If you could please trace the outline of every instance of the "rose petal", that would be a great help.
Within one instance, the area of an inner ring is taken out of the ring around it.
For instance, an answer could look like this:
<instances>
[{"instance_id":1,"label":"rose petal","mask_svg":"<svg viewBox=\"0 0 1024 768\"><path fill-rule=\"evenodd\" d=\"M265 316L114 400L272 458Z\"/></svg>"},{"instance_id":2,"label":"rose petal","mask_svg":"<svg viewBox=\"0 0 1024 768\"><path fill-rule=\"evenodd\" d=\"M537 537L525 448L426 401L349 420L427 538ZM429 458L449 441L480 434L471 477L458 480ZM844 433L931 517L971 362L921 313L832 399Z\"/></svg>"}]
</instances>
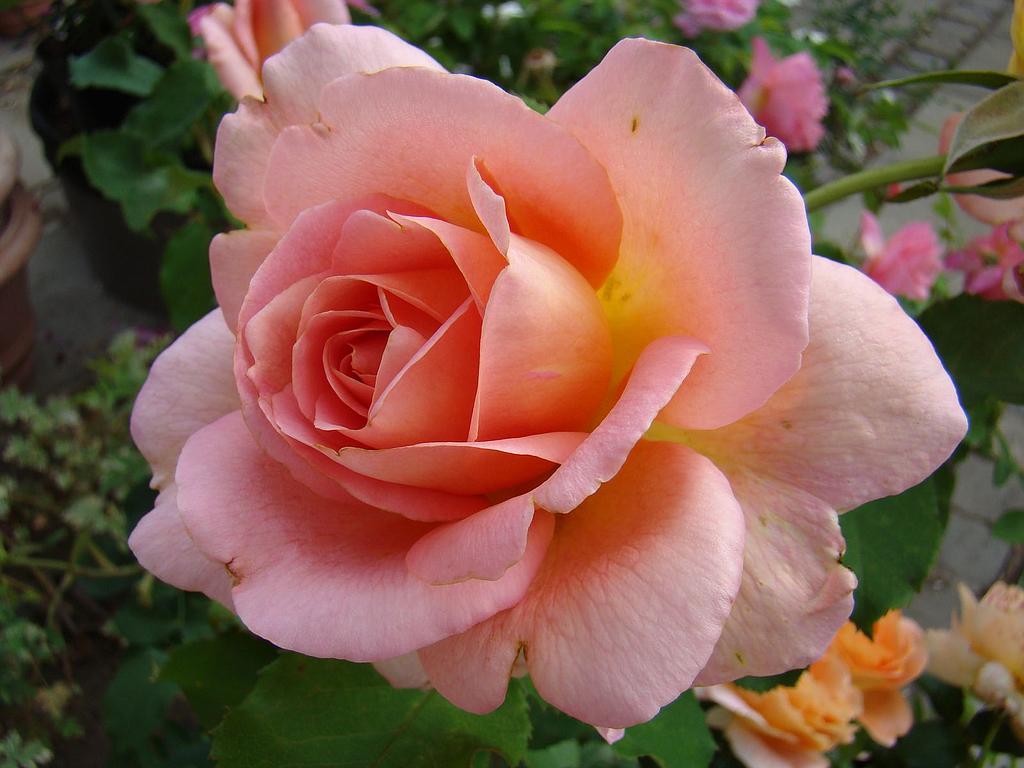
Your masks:
<instances>
[{"instance_id":1,"label":"rose petal","mask_svg":"<svg viewBox=\"0 0 1024 768\"><path fill-rule=\"evenodd\" d=\"M874 499L898 493L926 479L950 454L966 432L966 421L952 384L925 335L885 291L855 269L815 257L810 314L811 336L800 371L761 409L733 425L713 432L688 432L687 443L724 465L743 465L762 475L807 491L843 511Z\"/></svg>"},{"instance_id":2,"label":"rose petal","mask_svg":"<svg viewBox=\"0 0 1024 768\"><path fill-rule=\"evenodd\" d=\"M277 244L280 236L277 232L261 230L236 230L216 235L210 245L210 265L213 288L228 327L235 331L242 304L252 279L261 264Z\"/></svg>"},{"instance_id":3,"label":"rose petal","mask_svg":"<svg viewBox=\"0 0 1024 768\"><path fill-rule=\"evenodd\" d=\"M131 418L131 433L135 443L153 470L152 487L162 489L172 481L181 448L192 433L239 407L239 398L231 368L235 339L218 310L214 310L193 325L156 359L134 405Z\"/></svg>"},{"instance_id":4,"label":"rose petal","mask_svg":"<svg viewBox=\"0 0 1024 768\"><path fill-rule=\"evenodd\" d=\"M500 184L508 215L522 236L543 242L572 264L594 285L600 284L618 257L620 217L604 171L567 132L489 83L474 78L439 73L420 68L394 68L376 74L342 77L324 88L320 106L320 124L293 125L282 131L271 154L265 191L268 207L279 226L285 226L303 210L328 200L358 197L374 192L419 203L453 224L480 229L463 173L450 173L449 168L468 168L474 157L482 157ZM425 128L443 125L444 141L431 143L425 152Z\"/></svg>"},{"instance_id":5,"label":"rose petal","mask_svg":"<svg viewBox=\"0 0 1024 768\"><path fill-rule=\"evenodd\" d=\"M390 659L375 662L373 666L393 687L401 689L428 689L430 685L429 679L419 660L418 655L414 652Z\"/></svg>"},{"instance_id":6,"label":"rose petal","mask_svg":"<svg viewBox=\"0 0 1024 768\"><path fill-rule=\"evenodd\" d=\"M797 189L781 175L786 153L778 141L767 139L735 96L687 49L636 39L620 41L596 68L563 96L547 115L576 134L608 172L625 219L620 260L600 293L610 321L616 354L616 375L620 379L651 340L668 334L700 338L712 351L699 362L667 412L669 420L682 426L710 428L727 424L758 407L797 370L807 338L806 313L810 266L810 239L804 204Z\"/></svg>"},{"instance_id":7,"label":"rose petal","mask_svg":"<svg viewBox=\"0 0 1024 768\"><path fill-rule=\"evenodd\" d=\"M418 226L433 233L448 251L452 260L463 275L479 311L483 313L490 296L490 292L497 277L508 265L507 259L497 252L493 243L478 233L437 219L425 217L409 217L392 214L392 218L411 227Z\"/></svg>"},{"instance_id":8,"label":"rose petal","mask_svg":"<svg viewBox=\"0 0 1024 768\"><path fill-rule=\"evenodd\" d=\"M368 450L357 448L343 448L338 455L339 463L361 474L389 482L465 494L480 494L494 492L516 486L552 470L569 457L585 437L587 433L563 432L541 434L503 440L468 443L460 442L434 442L387 449Z\"/></svg>"},{"instance_id":9,"label":"rose petal","mask_svg":"<svg viewBox=\"0 0 1024 768\"><path fill-rule=\"evenodd\" d=\"M323 86L341 76L358 72L372 72L389 67L416 66L444 70L426 54L379 27L317 24L280 53L267 60L262 70L267 103L244 99L235 113L227 115L221 121L215 145L213 178L230 211L250 226L267 225L271 223L263 198L264 184L271 148L281 129L290 124L309 124L317 120L319 98Z\"/></svg>"},{"instance_id":10,"label":"rose petal","mask_svg":"<svg viewBox=\"0 0 1024 768\"><path fill-rule=\"evenodd\" d=\"M761 768L827 768L831 764L823 755L811 749L806 749L764 736L748 726L740 719L734 718L726 728L724 734L734 754L746 766Z\"/></svg>"},{"instance_id":11,"label":"rose petal","mask_svg":"<svg viewBox=\"0 0 1024 768\"><path fill-rule=\"evenodd\" d=\"M554 253L540 245L514 235L508 253L510 266L496 278L483 317L479 356L479 379L473 411L470 440L487 440L526 435L537 432L574 431L586 428L608 390L612 353L606 322L590 284Z\"/></svg>"},{"instance_id":12,"label":"rose petal","mask_svg":"<svg viewBox=\"0 0 1024 768\"><path fill-rule=\"evenodd\" d=\"M535 687L545 700L582 721L608 728L623 728L649 719L690 685L714 645L738 587L744 535L741 513L727 482L711 463L680 445L640 443L620 473L570 515L559 518L556 533L542 567L526 596L512 609L420 652L424 666L437 689L456 705L474 712L488 712L502 703L513 662L523 652Z\"/></svg>"},{"instance_id":13,"label":"rose petal","mask_svg":"<svg viewBox=\"0 0 1024 768\"><path fill-rule=\"evenodd\" d=\"M225 24L220 14L211 13L202 17L198 22L199 34L202 38L207 59L216 71L218 80L234 98L240 100L247 96L261 98L262 88L257 70L253 62L249 60Z\"/></svg>"},{"instance_id":14,"label":"rose petal","mask_svg":"<svg viewBox=\"0 0 1024 768\"><path fill-rule=\"evenodd\" d=\"M822 655L834 635L852 611L856 577L839 562L845 547L834 509L814 496L751 473L730 469L726 472L745 515L747 532L742 585L731 614L708 665L697 678L697 685L712 685L749 675L765 677L807 665Z\"/></svg>"},{"instance_id":15,"label":"rose petal","mask_svg":"<svg viewBox=\"0 0 1024 768\"><path fill-rule=\"evenodd\" d=\"M864 710L859 720L873 740L884 746L892 747L896 741L910 730L913 724L913 711L900 690L870 690L864 692Z\"/></svg>"},{"instance_id":16,"label":"rose petal","mask_svg":"<svg viewBox=\"0 0 1024 768\"><path fill-rule=\"evenodd\" d=\"M180 513L200 550L228 567L234 577L233 598L238 615L250 630L281 647L314 656L373 661L395 657L466 629L520 600L544 555L552 528L550 516L538 514L526 556L498 582L475 581L449 586L430 586L408 573L403 559L411 544L431 528L428 524L414 522L357 504L339 504L312 494L258 448L238 414L229 415L200 431L184 446L177 476Z\"/></svg>"},{"instance_id":17,"label":"rose petal","mask_svg":"<svg viewBox=\"0 0 1024 768\"><path fill-rule=\"evenodd\" d=\"M127 543L141 566L163 581L182 590L202 592L231 609L233 605L230 591L231 581L222 564L208 559L196 547L182 522L177 506L177 493L175 484L171 481L158 495L154 509L143 517L132 532Z\"/></svg>"}]
</instances>

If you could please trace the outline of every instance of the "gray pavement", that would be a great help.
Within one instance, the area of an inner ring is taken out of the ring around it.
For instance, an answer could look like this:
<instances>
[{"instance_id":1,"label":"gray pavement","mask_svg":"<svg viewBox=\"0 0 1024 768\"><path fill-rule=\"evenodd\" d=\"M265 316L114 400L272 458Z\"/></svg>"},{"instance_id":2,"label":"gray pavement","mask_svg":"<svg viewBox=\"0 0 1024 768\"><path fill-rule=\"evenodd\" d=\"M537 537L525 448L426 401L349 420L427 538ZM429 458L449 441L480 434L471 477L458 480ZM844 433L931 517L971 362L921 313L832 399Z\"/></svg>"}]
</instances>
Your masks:
<instances>
[{"instance_id":1,"label":"gray pavement","mask_svg":"<svg viewBox=\"0 0 1024 768\"><path fill-rule=\"evenodd\" d=\"M113 334L127 327L155 328L161 324L156 317L127 306L107 296L91 272L80 245L66 224L66 203L27 121L28 94L34 72L31 41L0 41L0 125L13 133L22 150L22 175L42 203L46 221L43 238L30 265L31 287L39 324L34 389L42 393L72 390L89 380L83 361L102 352ZM990 525L1005 509L1024 506L1024 488L1016 481L1000 489L993 486L991 464L973 457L960 468L950 527L935 568L922 594L914 602L909 612L927 626L946 626L956 603L955 586L959 580L978 590L995 578L1007 553L1007 547L990 536ZM1011 52L1008 31L1012 3L1007 0L907 0L902 14L919 28L910 43L894 42L891 51L893 77L942 66L958 65L970 68L1003 70ZM882 163L936 153L939 128L948 113L969 107L983 92L961 86L945 86L932 93L914 115L911 128L900 148L882 153L873 162ZM850 244L856 237L861 206L856 199L828 208L824 227L829 238ZM907 221L921 218L935 221L929 200L898 206L887 206L880 216L884 232L890 234ZM1018 457L1024 457L1024 409L1011 409L1003 424ZM965 237L982 232L982 227L958 213L958 222Z\"/></svg>"}]
</instances>

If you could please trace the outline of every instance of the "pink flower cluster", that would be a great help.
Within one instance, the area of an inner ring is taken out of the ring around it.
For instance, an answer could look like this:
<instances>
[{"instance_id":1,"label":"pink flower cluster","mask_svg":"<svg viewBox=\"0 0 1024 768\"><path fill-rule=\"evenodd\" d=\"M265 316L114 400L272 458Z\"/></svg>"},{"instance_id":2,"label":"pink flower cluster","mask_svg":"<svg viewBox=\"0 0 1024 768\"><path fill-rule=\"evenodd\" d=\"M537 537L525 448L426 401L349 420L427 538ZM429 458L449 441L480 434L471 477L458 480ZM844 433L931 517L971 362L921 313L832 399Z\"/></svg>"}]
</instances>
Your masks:
<instances>
[{"instance_id":1,"label":"pink flower cluster","mask_svg":"<svg viewBox=\"0 0 1024 768\"><path fill-rule=\"evenodd\" d=\"M812 151L816 148L825 134L823 120L828 111L828 102L821 72L808 52L799 52L779 60L775 58L764 39L756 37L753 41L753 57L749 75L738 91L740 99L754 117L769 133L782 141L790 152Z\"/></svg>"},{"instance_id":2,"label":"pink flower cluster","mask_svg":"<svg viewBox=\"0 0 1024 768\"><path fill-rule=\"evenodd\" d=\"M864 267L865 273L892 294L918 300L927 299L935 280L942 268L940 243L931 225L924 221L913 221L902 227L889 239L885 240L876 217L868 212L863 212L861 223L861 243L867 257Z\"/></svg>"},{"instance_id":3,"label":"pink flower cluster","mask_svg":"<svg viewBox=\"0 0 1024 768\"><path fill-rule=\"evenodd\" d=\"M696 37L704 29L715 31L728 31L744 26L755 17L760 0L684 0L681 12L674 18L674 22L688 37Z\"/></svg>"},{"instance_id":4,"label":"pink flower cluster","mask_svg":"<svg viewBox=\"0 0 1024 768\"><path fill-rule=\"evenodd\" d=\"M1022 289L1022 270L1024 266L1024 250L1021 245L1011 234L1012 224L1005 223L996 227L989 233L973 240L962 249L947 255L946 264L949 268L962 271L965 279L964 288L965 292L994 300L1013 299L1019 301L1024 300Z\"/></svg>"}]
</instances>

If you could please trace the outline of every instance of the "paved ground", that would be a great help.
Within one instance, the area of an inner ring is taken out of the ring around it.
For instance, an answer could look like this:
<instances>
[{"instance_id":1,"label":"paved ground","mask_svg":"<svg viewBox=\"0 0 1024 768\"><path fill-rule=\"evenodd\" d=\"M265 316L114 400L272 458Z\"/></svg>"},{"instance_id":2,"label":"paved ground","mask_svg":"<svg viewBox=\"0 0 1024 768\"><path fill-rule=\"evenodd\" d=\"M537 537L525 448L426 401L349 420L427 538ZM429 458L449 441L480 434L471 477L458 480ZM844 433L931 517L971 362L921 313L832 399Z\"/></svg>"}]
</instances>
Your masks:
<instances>
[{"instance_id":1,"label":"paved ground","mask_svg":"<svg viewBox=\"0 0 1024 768\"><path fill-rule=\"evenodd\" d=\"M39 392L66 391L88 381L82 362L102 351L113 334L127 327L159 328L159 319L107 297L89 270L83 250L65 224L66 205L27 121L27 99L32 77L31 48L29 42L0 42L0 125L11 131L23 150L23 177L42 202L46 223L44 235L30 268L31 286L40 321L34 387ZM966 461L959 473L952 520L938 563L925 589L912 606L911 613L928 626L946 626L955 603L954 586L959 579L978 590L996 575L1008 549L989 535L990 524L1006 509L1024 505L1024 490L1018 483L997 490L991 482L991 466L981 460ZM1003 70L1010 55L1009 31L1010 0L906 0L903 17L918 26L918 32L909 41L894 41L890 49L893 77L958 64L968 68ZM877 163L935 154L939 127L948 112L965 108L981 95L976 89L955 86L938 89L914 115L913 126L900 149L879 155ZM825 227L831 238L850 243L855 236L861 206L855 200L829 208ZM931 217L930 202L926 201L889 207L881 214L883 228L888 234L910 219ZM1009 412L1005 424L1018 456L1024 457L1024 410ZM973 222L961 216L964 235L982 231Z\"/></svg>"}]
</instances>

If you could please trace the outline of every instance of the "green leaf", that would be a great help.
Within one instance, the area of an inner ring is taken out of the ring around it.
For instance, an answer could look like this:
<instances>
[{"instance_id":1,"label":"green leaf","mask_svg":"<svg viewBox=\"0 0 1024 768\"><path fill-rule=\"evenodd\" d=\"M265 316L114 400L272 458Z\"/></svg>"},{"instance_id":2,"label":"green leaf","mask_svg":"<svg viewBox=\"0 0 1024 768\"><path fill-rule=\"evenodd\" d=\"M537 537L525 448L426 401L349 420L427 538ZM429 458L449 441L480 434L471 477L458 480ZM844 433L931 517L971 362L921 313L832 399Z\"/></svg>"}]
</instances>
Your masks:
<instances>
[{"instance_id":1,"label":"green leaf","mask_svg":"<svg viewBox=\"0 0 1024 768\"><path fill-rule=\"evenodd\" d=\"M112 36L104 39L91 51L79 57L73 57L70 62L71 83L81 89L92 87L122 91L138 96L148 95L162 76L163 69L150 59L139 56L134 52L128 40L121 36Z\"/></svg>"},{"instance_id":2,"label":"green leaf","mask_svg":"<svg viewBox=\"0 0 1024 768\"><path fill-rule=\"evenodd\" d=\"M998 179L978 186L943 186L941 191L957 194L971 194L993 199L1013 199L1024 196L1024 176L1016 178L1006 179Z\"/></svg>"},{"instance_id":3,"label":"green leaf","mask_svg":"<svg viewBox=\"0 0 1024 768\"><path fill-rule=\"evenodd\" d=\"M216 303L212 286L209 263L209 246L214 234L208 226L200 221L192 221L177 231L169 241L163 255L160 274L161 290L173 326L181 332L212 309Z\"/></svg>"},{"instance_id":4,"label":"green leaf","mask_svg":"<svg viewBox=\"0 0 1024 768\"><path fill-rule=\"evenodd\" d=\"M192 36L187 21L174 3L170 2L160 2L147 4L140 3L136 5L135 11L143 21L149 30L157 40L171 50L180 61L187 61L192 59Z\"/></svg>"},{"instance_id":5,"label":"green leaf","mask_svg":"<svg viewBox=\"0 0 1024 768\"><path fill-rule=\"evenodd\" d=\"M803 671L801 668L776 675L764 677L746 677L736 680L735 684L742 688L757 692L766 692L778 686L791 686L795 685Z\"/></svg>"},{"instance_id":6,"label":"green leaf","mask_svg":"<svg viewBox=\"0 0 1024 768\"><path fill-rule=\"evenodd\" d=\"M160 673L159 680L175 683L181 687L202 725L209 730L220 722L227 709L240 703L256 684L258 671L277 657L277 651L266 642L250 634L237 631L231 631L212 639L197 640L175 648Z\"/></svg>"},{"instance_id":7,"label":"green leaf","mask_svg":"<svg viewBox=\"0 0 1024 768\"><path fill-rule=\"evenodd\" d=\"M381 768L455 768L469 765L475 753L485 750L501 753L512 766L525 757L530 727L523 688L513 682L504 706L486 716L471 715L451 705L435 691L395 690L368 665L287 655L262 670L255 688L239 706L231 710L214 736L213 753L220 768L304 768L356 768L363 766Z\"/></svg>"},{"instance_id":8,"label":"green leaf","mask_svg":"<svg viewBox=\"0 0 1024 768\"><path fill-rule=\"evenodd\" d=\"M1013 509L1004 513L994 524L992 530L992 535L1011 544L1024 544L1024 509Z\"/></svg>"},{"instance_id":9,"label":"green leaf","mask_svg":"<svg viewBox=\"0 0 1024 768\"><path fill-rule=\"evenodd\" d=\"M82 136L81 151L84 169L89 180L105 197L120 203L127 223L134 229L143 230L159 211L168 211L183 213L189 210L195 202L197 190L210 184L210 175L186 169L175 156L150 149L143 138L122 132L100 131Z\"/></svg>"},{"instance_id":10,"label":"green leaf","mask_svg":"<svg viewBox=\"0 0 1024 768\"><path fill-rule=\"evenodd\" d=\"M128 115L124 124L124 129L141 137L152 145L160 145L179 141L201 117L221 89L214 72L209 63L193 60L174 63L168 68L147 99L138 104Z\"/></svg>"},{"instance_id":11,"label":"green leaf","mask_svg":"<svg viewBox=\"0 0 1024 768\"><path fill-rule=\"evenodd\" d=\"M864 90L901 87L906 85L925 84L935 85L942 84L958 84L971 85L989 89L998 89L1011 83L1016 82L1017 78L1004 72L979 70L945 70L920 74L902 78L883 81L867 85Z\"/></svg>"},{"instance_id":12,"label":"green leaf","mask_svg":"<svg viewBox=\"0 0 1024 768\"><path fill-rule=\"evenodd\" d=\"M128 658L122 663L107 689L103 701L103 712L106 728L115 755L133 755L152 758L156 755L155 746L151 741L151 735L162 725L167 710L179 689L173 683L157 681L157 672L164 657L162 653L153 649L148 649Z\"/></svg>"},{"instance_id":13,"label":"green leaf","mask_svg":"<svg viewBox=\"0 0 1024 768\"><path fill-rule=\"evenodd\" d=\"M960 162L985 151L994 145L1024 136L1024 82L1016 81L991 94L966 112L958 126L946 157L943 175L960 168Z\"/></svg>"},{"instance_id":14,"label":"green leaf","mask_svg":"<svg viewBox=\"0 0 1024 768\"><path fill-rule=\"evenodd\" d=\"M525 761L526 768L580 768L582 756L581 744L574 740L569 740L554 744L544 749L536 750L530 750L527 754Z\"/></svg>"},{"instance_id":15,"label":"green leaf","mask_svg":"<svg viewBox=\"0 0 1024 768\"><path fill-rule=\"evenodd\" d=\"M612 746L617 754L628 757L648 757L663 768L705 768L710 762L716 749L714 741L706 724L703 712L692 692L688 691L662 710L654 719L646 723L627 729L624 737Z\"/></svg>"},{"instance_id":16,"label":"green leaf","mask_svg":"<svg viewBox=\"0 0 1024 768\"><path fill-rule=\"evenodd\" d=\"M901 768L957 768L966 764L967 748L961 731L940 720L918 722L907 735L900 739L891 751L891 756Z\"/></svg>"},{"instance_id":17,"label":"green leaf","mask_svg":"<svg viewBox=\"0 0 1024 768\"><path fill-rule=\"evenodd\" d=\"M927 180L909 186L898 193L887 199L887 202L894 203L902 203L911 202L938 192L940 188L939 183L935 180Z\"/></svg>"},{"instance_id":18,"label":"green leaf","mask_svg":"<svg viewBox=\"0 0 1024 768\"><path fill-rule=\"evenodd\" d=\"M947 523L948 513L943 511L938 503L934 482L930 479L898 495L870 502L841 516L840 523L848 547L842 563L856 572L859 582L854 596L855 607L851 618L860 629L870 634L873 623L890 609L905 607L921 587L934 561Z\"/></svg>"},{"instance_id":19,"label":"green leaf","mask_svg":"<svg viewBox=\"0 0 1024 768\"><path fill-rule=\"evenodd\" d=\"M988 397L1007 402L1024 403L1024 304L1008 301L989 301L979 297L963 294L953 299L934 304L917 319L934 345L939 356L955 382L962 402L968 407L981 403Z\"/></svg>"}]
</instances>

